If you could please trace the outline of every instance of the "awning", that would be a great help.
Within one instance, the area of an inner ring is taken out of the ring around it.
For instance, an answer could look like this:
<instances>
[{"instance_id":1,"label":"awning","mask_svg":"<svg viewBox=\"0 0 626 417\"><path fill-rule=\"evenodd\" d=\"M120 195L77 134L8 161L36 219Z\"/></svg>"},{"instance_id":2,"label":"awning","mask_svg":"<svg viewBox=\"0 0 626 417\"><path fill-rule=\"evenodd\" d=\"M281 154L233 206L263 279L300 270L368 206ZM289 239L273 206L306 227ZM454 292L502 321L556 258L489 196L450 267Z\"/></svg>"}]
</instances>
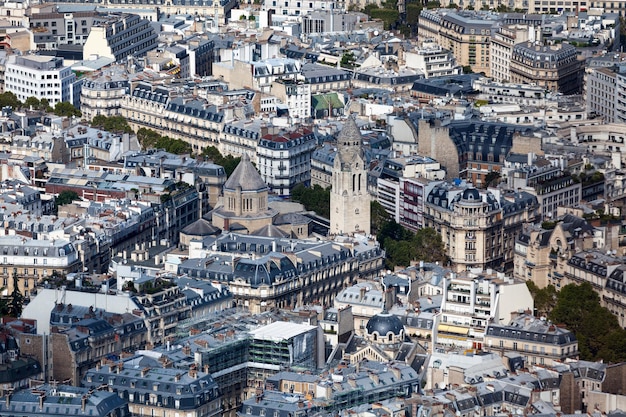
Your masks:
<instances>
[{"instance_id":1,"label":"awning","mask_svg":"<svg viewBox=\"0 0 626 417\"><path fill-rule=\"evenodd\" d=\"M453 333L453 334L468 335L469 331L469 329L464 327L441 324L437 327L439 332Z\"/></svg>"}]
</instances>

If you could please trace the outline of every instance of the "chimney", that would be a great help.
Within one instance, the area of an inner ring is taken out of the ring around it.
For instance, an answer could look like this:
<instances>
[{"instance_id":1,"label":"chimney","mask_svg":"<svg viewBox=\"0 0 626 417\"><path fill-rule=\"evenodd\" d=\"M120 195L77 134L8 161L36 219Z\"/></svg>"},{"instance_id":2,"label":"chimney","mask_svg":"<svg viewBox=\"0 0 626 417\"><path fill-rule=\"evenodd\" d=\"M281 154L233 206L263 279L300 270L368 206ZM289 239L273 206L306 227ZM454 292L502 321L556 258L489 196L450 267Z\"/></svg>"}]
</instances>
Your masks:
<instances>
[{"instance_id":1,"label":"chimney","mask_svg":"<svg viewBox=\"0 0 626 417\"><path fill-rule=\"evenodd\" d=\"M360 297L361 299L364 298L366 291L367 293L367 288L363 286L363 287L360 288Z\"/></svg>"},{"instance_id":2,"label":"chimney","mask_svg":"<svg viewBox=\"0 0 626 417\"><path fill-rule=\"evenodd\" d=\"M81 399L81 411L84 412L85 412L87 401L87 395L83 395Z\"/></svg>"},{"instance_id":3,"label":"chimney","mask_svg":"<svg viewBox=\"0 0 626 417\"><path fill-rule=\"evenodd\" d=\"M39 404L40 410L43 410L43 407L46 395L42 393L39 397Z\"/></svg>"}]
</instances>

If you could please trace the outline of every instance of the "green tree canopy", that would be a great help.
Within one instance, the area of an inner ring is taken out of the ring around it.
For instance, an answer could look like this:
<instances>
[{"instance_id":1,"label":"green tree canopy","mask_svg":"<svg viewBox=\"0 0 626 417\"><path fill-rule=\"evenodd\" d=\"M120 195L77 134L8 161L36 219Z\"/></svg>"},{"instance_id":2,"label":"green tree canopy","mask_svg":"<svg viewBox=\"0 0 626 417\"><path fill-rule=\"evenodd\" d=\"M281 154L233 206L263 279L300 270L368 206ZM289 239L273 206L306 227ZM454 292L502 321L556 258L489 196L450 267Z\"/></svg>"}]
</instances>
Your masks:
<instances>
[{"instance_id":1,"label":"green tree canopy","mask_svg":"<svg viewBox=\"0 0 626 417\"><path fill-rule=\"evenodd\" d=\"M302 184L297 184L291 191L291 198L293 201L300 202L304 206L306 210L314 211L319 215L326 218L330 218L330 187L325 189L317 184L312 187L307 187Z\"/></svg>"},{"instance_id":2,"label":"green tree canopy","mask_svg":"<svg viewBox=\"0 0 626 417\"><path fill-rule=\"evenodd\" d=\"M22 107L22 103L13 92L6 92L1 94L0 95L0 108L9 107L16 109Z\"/></svg>"},{"instance_id":3,"label":"green tree canopy","mask_svg":"<svg viewBox=\"0 0 626 417\"><path fill-rule=\"evenodd\" d=\"M58 206L72 203L74 201L79 199L79 196L75 191L65 190L59 193L55 200L56 205Z\"/></svg>"},{"instance_id":4,"label":"green tree canopy","mask_svg":"<svg viewBox=\"0 0 626 417\"><path fill-rule=\"evenodd\" d=\"M144 149L148 149L153 148L158 149L162 149L168 152L180 155L183 154L187 154L192 152L192 148L190 144L179 139L174 139L164 136L159 135L158 133L150 129L140 128L137 133L137 138Z\"/></svg>"},{"instance_id":5,"label":"green tree canopy","mask_svg":"<svg viewBox=\"0 0 626 417\"><path fill-rule=\"evenodd\" d=\"M127 121L124 117L120 116L113 116L109 117L101 115L98 115L93 118L91 122L91 126L98 128L111 132L118 133L127 133L131 134L134 133Z\"/></svg>"},{"instance_id":6,"label":"green tree canopy","mask_svg":"<svg viewBox=\"0 0 626 417\"><path fill-rule=\"evenodd\" d=\"M217 148L213 146L210 146L203 149L202 155L205 159L209 160L218 165L222 166L225 170L227 176L230 176L241 160L241 157L233 157L232 155L228 155L224 157Z\"/></svg>"},{"instance_id":7,"label":"green tree canopy","mask_svg":"<svg viewBox=\"0 0 626 417\"><path fill-rule=\"evenodd\" d=\"M626 360L626 331L620 325L616 317L607 309L601 306L599 296L594 290L590 283L586 282L579 285L573 284L566 285L558 292L556 305L552 310L549 317L553 322L564 325L575 334L578 341L581 360L604 360L610 362L621 362Z\"/></svg>"},{"instance_id":8,"label":"green tree canopy","mask_svg":"<svg viewBox=\"0 0 626 417\"><path fill-rule=\"evenodd\" d=\"M377 238L386 252L386 263L388 268L392 269L397 266L404 267L408 267L412 261L439 262L446 265L448 258L445 247L440 235L435 229L429 228L420 229L415 233L408 230L393 220L389 220L382 227L377 236Z\"/></svg>"},{"instance_id":9,"label":"green tree canopy","mask_svg":"<svg viewBox=\"0 0 626 417\"><path fill-rule=\"evenodd\" d=\"M54 114L58 116L62 116L71 117L75 116L78 117L82 116L81 111L68 102L60 102L55 105L54 110Z\"/></svg>"},{"instance_id":10,"label":"green tree canopy","mask_svg":"<svg viewBox=\"0 0 626 417\"><path fill-rule=\"evenodd\" d=\"M557 293L556 289L553 285L549 285L548 287L540 289L534 282L529 280L530 281L526 281L527 286L534 300L534 304L537 315L541 316L548 317L555 306L557 301Z\"/></svg>"},{"instance_id":11,"label":"green tree canopy","mask_svg":"<svg viewBox=\"0 0 626 417\"><path fill-rule=\"evenodd\" d=\"M374 200L371 203L371 233L374 235L378 235L378 234L386 223L390 220L390 215L378 201Z\"/></svg>"}]
</instances>

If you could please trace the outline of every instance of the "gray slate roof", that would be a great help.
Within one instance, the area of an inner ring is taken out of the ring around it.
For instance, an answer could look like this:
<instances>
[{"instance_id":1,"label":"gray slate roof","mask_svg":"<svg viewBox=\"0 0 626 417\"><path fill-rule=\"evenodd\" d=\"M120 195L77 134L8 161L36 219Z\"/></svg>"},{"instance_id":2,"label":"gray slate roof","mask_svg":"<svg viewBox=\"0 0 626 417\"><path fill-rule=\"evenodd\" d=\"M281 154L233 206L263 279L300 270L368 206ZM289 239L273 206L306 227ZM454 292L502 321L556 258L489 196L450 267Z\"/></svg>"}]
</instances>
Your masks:
<instances>
[{"instance_id":1,"label":"gray slate roof","mask_svg":"<svg viewBox=\"0 0 626 417\"><path fill-rule=\"evenodd\" d=\"M250 191L260 191L268 189L267 185L263 180L258 172L250 160L248 155L245 152L242 157L241 161L228 179L224 185L224 189L235 190L240 187L243 192Z\"/></svg>"}]
</instances>

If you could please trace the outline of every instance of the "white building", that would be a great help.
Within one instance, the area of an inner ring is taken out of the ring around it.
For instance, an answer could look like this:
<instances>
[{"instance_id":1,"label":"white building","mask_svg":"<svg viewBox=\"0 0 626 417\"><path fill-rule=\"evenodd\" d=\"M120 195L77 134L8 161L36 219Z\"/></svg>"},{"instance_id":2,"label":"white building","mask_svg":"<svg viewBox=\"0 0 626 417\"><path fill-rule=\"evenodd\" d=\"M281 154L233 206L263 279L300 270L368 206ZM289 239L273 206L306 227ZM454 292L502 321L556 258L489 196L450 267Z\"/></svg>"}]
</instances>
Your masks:
<instances>
[{"instance_id":1,"label":"white building","mask_svg":"<svg viewBox=\"0 0 626 417\"><path fill-rule=\"evenodd\" d=\"M20 101L24 101L31 96L40 99L47 99L52 107L59 102L74 102L73 98L74 94L73 87L76 77L69 67L63 66L63 58L36 55L20 56L14 55L9 57L5 74L5 91L14 93Z\"/></svg>"},{"instance_id":2,"label":"white building","mask_svg":"<svg viewBox=\"0 0 626 417\"><path fill-rule=\"evenodd\" d=\"M603 116L608 123L613 123L617 121L616 108L619 103L623 108L623 99L621 103L617 100L621 98L617 92L617 73L611 69L602 67L589 70L586 75L585 94L586 104L588 113L594 113L598 115Z\"/></svg>"},{"instance_id":3,"label":"white building","mask_svg":"<svg viewBox=\"0 0 626 417\"><path fill-rule=\"evenodd\" d=\"M269 26L271 22L267 20L269 16L274 15L285 16L297 16L306 15L315 10L330 10L335 8L335 1L327 0L265 0L261 12L261 27Z\"/></svg>"},{"instance_id":4,"label":"white building","mask_svg":"<svg viewBox=\"0 0 626 417\"><path fill-rule=\"evenodd\" d=\"M264 182L277 194L283 196L289 196L292 188L298 184L311 185L311 156L316 146L315 133L303 127L295 131L264 135L259 141L256 150L259 171Z\"/></svg>"},{"instance_id":5,"label":"white building","mask_svg":"<svg viewBox=\"0 0 626 417\"><path fill-rule=\"evenodd\" d=\"M511 80L510 71L510 64L512 56L513 46L519 43L529 41L534 41L535 37L534 28L523 25L512 25L500 27L493 35L489 45L490 51L490 63L491 77L494 81L501 82L507 82Z\"/></svg>"},{"instance_id":6,"label":"white building","mask_svg":"<svg viewBox=\"0 0 626 417\"><path fill-rule=\"evenodd\" d=\"M406 67L420 71L428 78L461 74L462 67L456 64L456 60L451 51L443 48L431 39L427 39L413 52L405 52Z\"/></svg>"},{"instance_id":7,"label":"white building","mask_svg":"<svg viewBox=\"0 0 626 417\"><path fill-rule=\"evenodd\" d=\"M433 340L436 345L457 346L468 349L481 349L488 323L505 324L511 321L515 312L528 310L533 311L534 301L524 281L507 277L500 273L494 274L490 269L485 272L470 272L462 276L453 275L445 280L441 311Z\"/></svg>"},{"instance_id":8,"label":"white building","mask_svg":"<svg viewBox=\"0 0 626 417\"><path fill-rule=\"evenodd\" d=\"M117 61L125 59L129 56L143 56L149 51L157 47L157 36L149 21L141 18L137 15L121 13L119 14L112 14L102 21L93 25L84 46L84 56L98 55L115 59Z\"/></svg>"},{"instance_id":9,"label":"white building","mask_svg":"<svg viewBox=\"0 0 626 417\"><path fill-rule=\"evenodd\" d=\"M286 105L292 118L307 119L311 116L311 85L302 81L298 81L290 79L281 79L272 84L272 92L282 103Z\"/></svg>"}]
</instances>

